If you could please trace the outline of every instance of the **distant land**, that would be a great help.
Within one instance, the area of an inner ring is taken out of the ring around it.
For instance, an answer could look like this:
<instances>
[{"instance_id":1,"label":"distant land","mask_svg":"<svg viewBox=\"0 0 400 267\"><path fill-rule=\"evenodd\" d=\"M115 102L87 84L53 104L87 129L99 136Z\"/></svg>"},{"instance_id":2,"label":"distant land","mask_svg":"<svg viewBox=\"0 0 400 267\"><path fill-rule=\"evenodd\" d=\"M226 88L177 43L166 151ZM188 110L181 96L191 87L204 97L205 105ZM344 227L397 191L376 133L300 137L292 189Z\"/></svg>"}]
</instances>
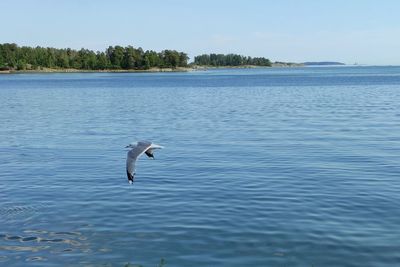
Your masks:
<instances>
[{"instance_id":1,"label":"distant land","mask_svg":"<svg viewBox=\"0 0 400 267\"><path fill-rule=\"evenodd\" d=\"M340 65L347 65L345 64L340 62L328 61L323 61L319 62L304 62L303 64L306 66L323 66Z\"/></svg>"},{"instance_id":2,"label":"distant land","mask_svg":"<svg viewBox=\"0 0 400 267\"><path fill-rule=\"evenodd\" d=\"M244 56L236 54L204 54L195 57L193 64L200 66L213 66L217 67L236 66L257 66L270 67L273 65L269 59L262 57L255 57L253 58L249 56Z\"/></svg>"},{"instance_id":3,"label":"distant land","mask_svg":"<svg viewBox=\"0 0 400 267\"><path fill-rule=\"evenodd\" d=\"M0 70L7 71L37 71L41 72L60 71L110 71L133 70L175 69L188 67L188 57L186 53L173 50L165 50L158 52L151 50L144 51L142 48L135 48L131 46L124 47L120 46L110 46L102 52L99 51L95 52L91 50L83 48L79 50L69 49L71 48L62 49L47 47L38 47L19 46L13 43L0 44Z\"/></svg>"},{"instance_id":4,"label":"distant land","mask_svg":"<svg viewBox=\"0 0 400 267\"><path fill-rule=\"evenodd\" d=\"M196 68L200 67L207 68L245 68L268 67L294 67L305 66L301 63L283 62L278 61L272 62L268 59L264 57L254 57L246 56L235 54L204 54L195 57L193 62L189 64Z\"/></svg>"},{"instance_id":5,"label":"distant land","mask_svg":"<svg viewBox=\"0 0 400 267\"><path fill-rule=\"evenodd\" d=\"M305 66L301 63L279 62L280 61L272 62L264 57L253 57L234 54L205 54L194 57L194 62L188 63L189 58L186 53L174 50L162 50L160 53L152 50L143 50L141 47L135 48L131 46L123 47L118 45L109 47L103 51L95 51L83 48L79 50L68 48L37 47L19 46L14 43L4 43L0 45L0 73L27 72L126 72L146 71L153 72L178 71L185 71L212 68L243 68L266 67L294 67Z\"/></svg>"}]
</instances>

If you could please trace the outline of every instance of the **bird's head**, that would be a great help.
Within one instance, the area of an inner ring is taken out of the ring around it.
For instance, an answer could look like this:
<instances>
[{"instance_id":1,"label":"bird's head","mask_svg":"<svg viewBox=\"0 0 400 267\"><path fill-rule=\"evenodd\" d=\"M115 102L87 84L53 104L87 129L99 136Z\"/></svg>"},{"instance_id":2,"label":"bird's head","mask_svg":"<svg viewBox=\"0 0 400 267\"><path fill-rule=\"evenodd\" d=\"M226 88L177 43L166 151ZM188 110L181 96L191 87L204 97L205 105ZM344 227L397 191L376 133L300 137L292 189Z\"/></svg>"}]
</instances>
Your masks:
<instances>
[{"instance_id":1,"label":"bird's head","mask_svg":"<svg viewBox=\"0 0 400 267\"><path fill-rule=\"evenodd\" d=\"M135 146L136 145L132 143L128 145L124 148L134 148Z\"/></svg>"}]
</instances>

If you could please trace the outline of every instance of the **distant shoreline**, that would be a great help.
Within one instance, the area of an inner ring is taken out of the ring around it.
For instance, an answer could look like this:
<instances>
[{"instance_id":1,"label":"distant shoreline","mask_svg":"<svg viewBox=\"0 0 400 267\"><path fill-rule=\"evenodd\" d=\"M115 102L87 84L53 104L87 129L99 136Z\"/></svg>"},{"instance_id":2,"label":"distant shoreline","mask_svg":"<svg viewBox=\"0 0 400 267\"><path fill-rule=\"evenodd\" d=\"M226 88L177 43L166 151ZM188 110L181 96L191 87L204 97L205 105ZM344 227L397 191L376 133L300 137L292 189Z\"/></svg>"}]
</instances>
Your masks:
<instances>
[{"instance_id":1,"label":"distant shoreline","mask_svg":"<svg viewBox=\"0 0 400 267\"><path fill-rule=\"evenodd\" d=\"M294 67L304 67L305 65L301 63L292 63L278 62L274 62L276 63L271 63L271 66L248 65L230 66L222 66L202 65L196 65L191 68L196 69L194 70L201 69L205 70L208 69L246 69L265 68L276 68L289 67L287 68Z\"/></svg>"},{"instance_id":2,"label":"distant shoreline","mask_svg":"<svg viewBox=\"0 0 400 267\"><path fill-rule=\"evenodd\" d=\"M79 50L67 48L63 48L18 46L16 43L0 43L0 74L25 73L123 73L176 72L183 72L212 69L243 69L258 68L281 67L303 67L303 63L284 62L280 61L271 62L268 58L245 56L237 54L218 54L212 53L195 56L193 62L188 62L189 58L186 53L168 49L158 52L151 50L143 50L141 47L137 48L130 46L123 47L118 45L114 46L110 46L103 51L95 51L83 48Z\"/></svg>"},{"instance_id":3,"label":"distant shoreline","mask_svg":"<svg viewBox=\"0 0 400 267\"><path fill-rule=\"evenodd\" d=\"M55 68L57 69L50 68L46 68L31 70L17 70L13 69L9 70L0 70L0 74L26 74L49 73L150 73L173 72L183 72L198 71L214 69L246 69L265 68L300 67L304 67L304 64L298 63L272 63L272 66L243 65L239 66L200 66L196 65L191 67L163 68L158 68L142 69L138 70L134 69L116 69L94 70L89 70L75 69L71 68L65 69Z\"/></svg>"},{"instance_id":4,"label":"distant shoreline","mask_svg":"<svg viewBox=\"0 0 400 267\"><path fill-rule=\"evenodd\" d=\"M127 70L123 69L116 69L94 70L90 70L74 69L70 68L66 69L58 69L47 68L31 70L4 70L0 71L0 74L20 74L51 73L150 73L155 72L153 73L166 72L186 72L191 71L196 69L188 67L179 67L175 68L153 68L140 70L130 69Z\"/></svg>"}]
</instances>

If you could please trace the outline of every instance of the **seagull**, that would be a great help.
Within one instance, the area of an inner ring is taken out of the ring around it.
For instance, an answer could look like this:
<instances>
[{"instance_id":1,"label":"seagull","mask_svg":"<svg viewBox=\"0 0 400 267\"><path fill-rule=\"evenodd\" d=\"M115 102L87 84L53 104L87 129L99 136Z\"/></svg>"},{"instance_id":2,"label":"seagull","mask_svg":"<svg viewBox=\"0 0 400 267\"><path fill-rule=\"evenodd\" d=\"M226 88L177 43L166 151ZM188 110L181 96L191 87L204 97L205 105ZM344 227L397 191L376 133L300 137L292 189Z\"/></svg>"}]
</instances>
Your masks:
<instances>
[{"instance_id":1,"label":"seagull","mask_svg":"<svg viewBox=\"0 0 400 267\"><path fill-rule=\"evenodd\" d=\"M126 165L126 169L128 180L129 183L132 184L135 177L135 168L136 160L144 153L150 158L154 159L153 150L155 149L159 149L163 148L163 146L157 145L151 142L147 141L140 141L135 144L133 143L129 144L126 148L132 148L132 149L128 151L127 156Z\"/></svg>"}]
</instances>

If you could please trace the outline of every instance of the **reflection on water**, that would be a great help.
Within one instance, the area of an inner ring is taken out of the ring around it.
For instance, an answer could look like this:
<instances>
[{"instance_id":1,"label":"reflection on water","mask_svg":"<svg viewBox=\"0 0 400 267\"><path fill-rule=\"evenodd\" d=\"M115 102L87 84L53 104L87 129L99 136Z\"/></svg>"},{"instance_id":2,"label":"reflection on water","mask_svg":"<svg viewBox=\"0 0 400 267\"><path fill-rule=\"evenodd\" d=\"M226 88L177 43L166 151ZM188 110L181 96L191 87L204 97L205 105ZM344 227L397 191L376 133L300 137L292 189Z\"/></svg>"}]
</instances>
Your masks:
<instances>
[{"instance_id":1,"label":"reflection on water","mask_svg":"<svg viewBox=\"0 0 400 267\"><path fill-rule=\"evenodd\" d=\"M87 242L87 238L78 232L55 232L43 230L25 230L22 232L28 236L20 235L16 235L5 233L0 234L0 238L2 238L3 242L0 241L0 251L17 252L26 252L22 254L14 257L23 258L27 261L41 261L46 260L46 255L49 253L55 254L72 253L79 253L86 254L90 253L89 243ZM10 257L4 256L0 257L0 261L6 261ZM27 252L35 253L33 255L25 254ZM39 254L43 251L43 255Z\"/></svg>"}]
</instances>

